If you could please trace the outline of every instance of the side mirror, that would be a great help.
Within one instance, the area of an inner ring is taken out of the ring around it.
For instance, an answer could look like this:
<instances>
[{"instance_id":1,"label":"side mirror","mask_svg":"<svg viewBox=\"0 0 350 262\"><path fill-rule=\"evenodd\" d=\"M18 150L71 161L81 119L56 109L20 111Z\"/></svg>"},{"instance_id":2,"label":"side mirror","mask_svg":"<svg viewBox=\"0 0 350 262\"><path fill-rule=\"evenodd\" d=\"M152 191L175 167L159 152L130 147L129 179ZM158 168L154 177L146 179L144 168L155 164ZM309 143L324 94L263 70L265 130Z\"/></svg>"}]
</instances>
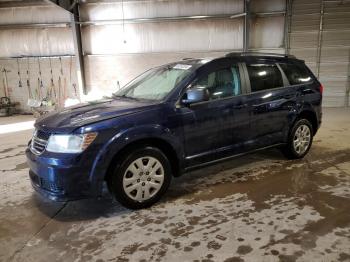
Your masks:
<instances>
[{"instance_id":1,"label":"side mirror","mask_svg":"<svg viewBox=\"0 0 350 262\"><path fill-rule=\"evenodd\" d=\"M191 104L206 101L210 100L209 99L209 95L207 90L203 87L199 87L191 89L190 89L186 91L182 100L182 103L186 105L190 105Z\"/></svg>"}]
</instances>

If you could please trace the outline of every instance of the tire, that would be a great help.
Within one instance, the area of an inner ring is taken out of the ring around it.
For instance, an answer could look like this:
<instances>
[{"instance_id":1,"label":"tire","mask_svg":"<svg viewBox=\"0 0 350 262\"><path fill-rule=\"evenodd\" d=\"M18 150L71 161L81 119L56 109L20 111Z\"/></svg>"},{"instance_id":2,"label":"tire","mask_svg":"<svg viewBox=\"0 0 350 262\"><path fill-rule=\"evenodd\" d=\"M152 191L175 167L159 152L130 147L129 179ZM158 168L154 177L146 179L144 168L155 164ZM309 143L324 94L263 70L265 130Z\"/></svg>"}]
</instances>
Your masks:
<instances>
[{"instance_id":1,"label":"tire","mask_svg":"<svg viewBox=\"0 0 350 262\"><path fill-rule=\"evenodd\" d=\"M301 159L307 154L311 147L313 139L313 128L311 122L306 119L298 119L291 129L289 133L288 140L286 146L282 150L285 156L290 159Z\"/></svg>"},{"instance_id":2,"label":"tire","mask_svg":"<svg viewBox=\"0 0 350 262\"><path fill-rule=\"evenodd\" d=\"M140 209L149 207L159 200L169 187L172 177L172 172L170 162L163 152L157 148L150 146L146 146L127 153L124 158L118 162L112 174L107 180L108 187L111 194L113 194L117 201L129 209Z\"/></svg>"}]
</instances>

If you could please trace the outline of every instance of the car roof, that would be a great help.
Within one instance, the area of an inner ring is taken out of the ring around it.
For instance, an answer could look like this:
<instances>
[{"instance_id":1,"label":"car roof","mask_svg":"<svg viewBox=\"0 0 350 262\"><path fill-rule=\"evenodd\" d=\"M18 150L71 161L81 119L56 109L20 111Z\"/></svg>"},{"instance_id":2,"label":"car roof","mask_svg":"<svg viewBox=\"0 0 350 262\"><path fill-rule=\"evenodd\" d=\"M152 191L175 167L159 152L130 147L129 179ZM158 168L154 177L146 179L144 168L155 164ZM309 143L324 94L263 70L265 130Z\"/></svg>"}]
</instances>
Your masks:
<instances>
[{"instance_id":1,"label":"car roof","mask_svg":"<svg viewBox=\"0 0 350 262\"><path fill-rule=\"evenodd\" d=\"M250 52L230 52L223 56L204 58L185 58L179 61L175 62L176 63L185 63L193 65L203 65L209 62L226 58L236 58L239 60L244 61L246 57L247 58L259 58L263 59L280 60L291 60L295 61L304 62L303 60L297 59L294 55L275 53Z\"/></svg>"},{"instance_id":2,"label":"car roof","mask_svg":"<svg viewBox=\"0 0 350 262\"><path fill-rule=\"evenodd\" d=\"M275 53L250 52L249 52L230 52L223 56L212 57L202 58L184 58L181 60L169 63L160 66L158 67L168 66L172 66L181 65L185 66L188 65L192 67L190 71L193 71L203 67L204 65L208 65L216 61L221 61L232 58L237 60L241 62L248 60L255 59L272 60L276 62L282 62L291 61L299 63L304 63L304 61L296 58L294 55L281 54Z\"/></svg>"},{"instance_id":3,"label":"car roof","mask_svg":"<svg viewBox=\"0 0 350 262\"><path fill-rule=\"evenodd\" d=\"M226 53L225 57L258 57L277 58L288 58L295 59L297 58L293 55L288 54L272 53L254 52L231 52L227 54Z\"/></svg>"}]
</instances>

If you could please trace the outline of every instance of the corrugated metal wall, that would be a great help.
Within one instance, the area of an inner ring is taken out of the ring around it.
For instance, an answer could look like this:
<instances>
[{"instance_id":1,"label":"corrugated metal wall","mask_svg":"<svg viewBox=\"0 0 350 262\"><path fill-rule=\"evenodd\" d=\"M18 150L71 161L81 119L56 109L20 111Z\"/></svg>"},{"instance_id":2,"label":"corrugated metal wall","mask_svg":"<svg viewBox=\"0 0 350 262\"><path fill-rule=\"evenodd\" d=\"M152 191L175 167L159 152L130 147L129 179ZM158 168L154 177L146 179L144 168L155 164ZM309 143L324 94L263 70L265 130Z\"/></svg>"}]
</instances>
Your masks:
<instances>
[{"instance_id":1,"label":"corrugated metal wall","mask_svg":"<svg viewBox=\"0 0 350 262\"><path fill-rule=\"evenodd\" d=\"M291 16L290 41L290 53L305 59L307 63L323 84L325 89L323 105L336 107L349 105L349 88L350 84L349 80L350 54L350 1L330 1L308 0L294 0L292 4Z\"/></svg>"},{"instance_id":2,"label":"corrugated metal wall","mask_svg":"<svg viewBox=\"0 0 350 262\"><path fill-rule=\"evenodd\" d=\"M90 96L94 97L112 92L117 88L118 82L122 85L143 71L154 66L187 57L199 57L220 56L230 51L243 49L244 29L244 0L197 0L135 1L125 0L108 2L88 1L80 6L81 21L85 21L82 25L82 37L85 65L86 81ZM319 76L325 87L324 106L343 106L348 103L349 91L350 7L349 1L294 0L270 0L266 1L250 0L249 50L281 53L288 52L306 60L311 69ZM73 38L69 24L69 15L60 9L53 6L42 6L38 7L17 7L0 9L0 24L49 23L54 26L45 28L5 28L0 26L0 56L7 59L0 59L0 67L9 70L8 77L13 99L21 102L23 110L27 110L26 103L27 93L18 87L17 60L5 57L28 56L67 56L62 59L64 76L71 95L74 91L72 87L77 83L75 68L70 57L74 52ZM29 63L30 81L33 86L37 84L38 72L38 61L32 58ZM48 57L39 60L43 66L43 85L49 85L51 76ZM51 58L55 85L57 86L60 74L60 64L58 58ZM28 59L19 59L21 74L25 79ZM189 16L212 16L193 19L188 19ZM234 18L229 16L241 14ZM286 8L289 15L285 16Z\"/></svg>"}]
</instances>

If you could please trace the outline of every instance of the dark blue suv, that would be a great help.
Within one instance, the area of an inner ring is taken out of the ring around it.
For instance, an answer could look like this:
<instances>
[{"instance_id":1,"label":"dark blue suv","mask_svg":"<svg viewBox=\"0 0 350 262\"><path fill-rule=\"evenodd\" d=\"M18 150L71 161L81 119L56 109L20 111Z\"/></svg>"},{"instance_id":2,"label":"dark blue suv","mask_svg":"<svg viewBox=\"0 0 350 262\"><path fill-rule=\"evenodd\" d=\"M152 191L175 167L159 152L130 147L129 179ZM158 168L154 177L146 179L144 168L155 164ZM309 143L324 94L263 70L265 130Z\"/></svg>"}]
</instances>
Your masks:
<instances>
[{"instance_id":1,"label":"dark blue suv","mask_svg":"<svg viewBox=\"0 0 350 262\"><path fill-rule=\"evenodd\" d=\"M148 70L107 99L83 104L51 113L37 120L35 126L35 132L26 152L30 170L30 176L34 189L48 198L61 201L101 195L104 182L116 199L126 207L136 209L150 206L160 199L169 186L171 179L187 171L239 155L270 147L279 146L288 158L303 158L310 148L313 138L321 123L321 104L323 88L304 62L291 56L271 54L231 53L223 57L212 59L187 59Z\"/></svg>"}]
</instances>

